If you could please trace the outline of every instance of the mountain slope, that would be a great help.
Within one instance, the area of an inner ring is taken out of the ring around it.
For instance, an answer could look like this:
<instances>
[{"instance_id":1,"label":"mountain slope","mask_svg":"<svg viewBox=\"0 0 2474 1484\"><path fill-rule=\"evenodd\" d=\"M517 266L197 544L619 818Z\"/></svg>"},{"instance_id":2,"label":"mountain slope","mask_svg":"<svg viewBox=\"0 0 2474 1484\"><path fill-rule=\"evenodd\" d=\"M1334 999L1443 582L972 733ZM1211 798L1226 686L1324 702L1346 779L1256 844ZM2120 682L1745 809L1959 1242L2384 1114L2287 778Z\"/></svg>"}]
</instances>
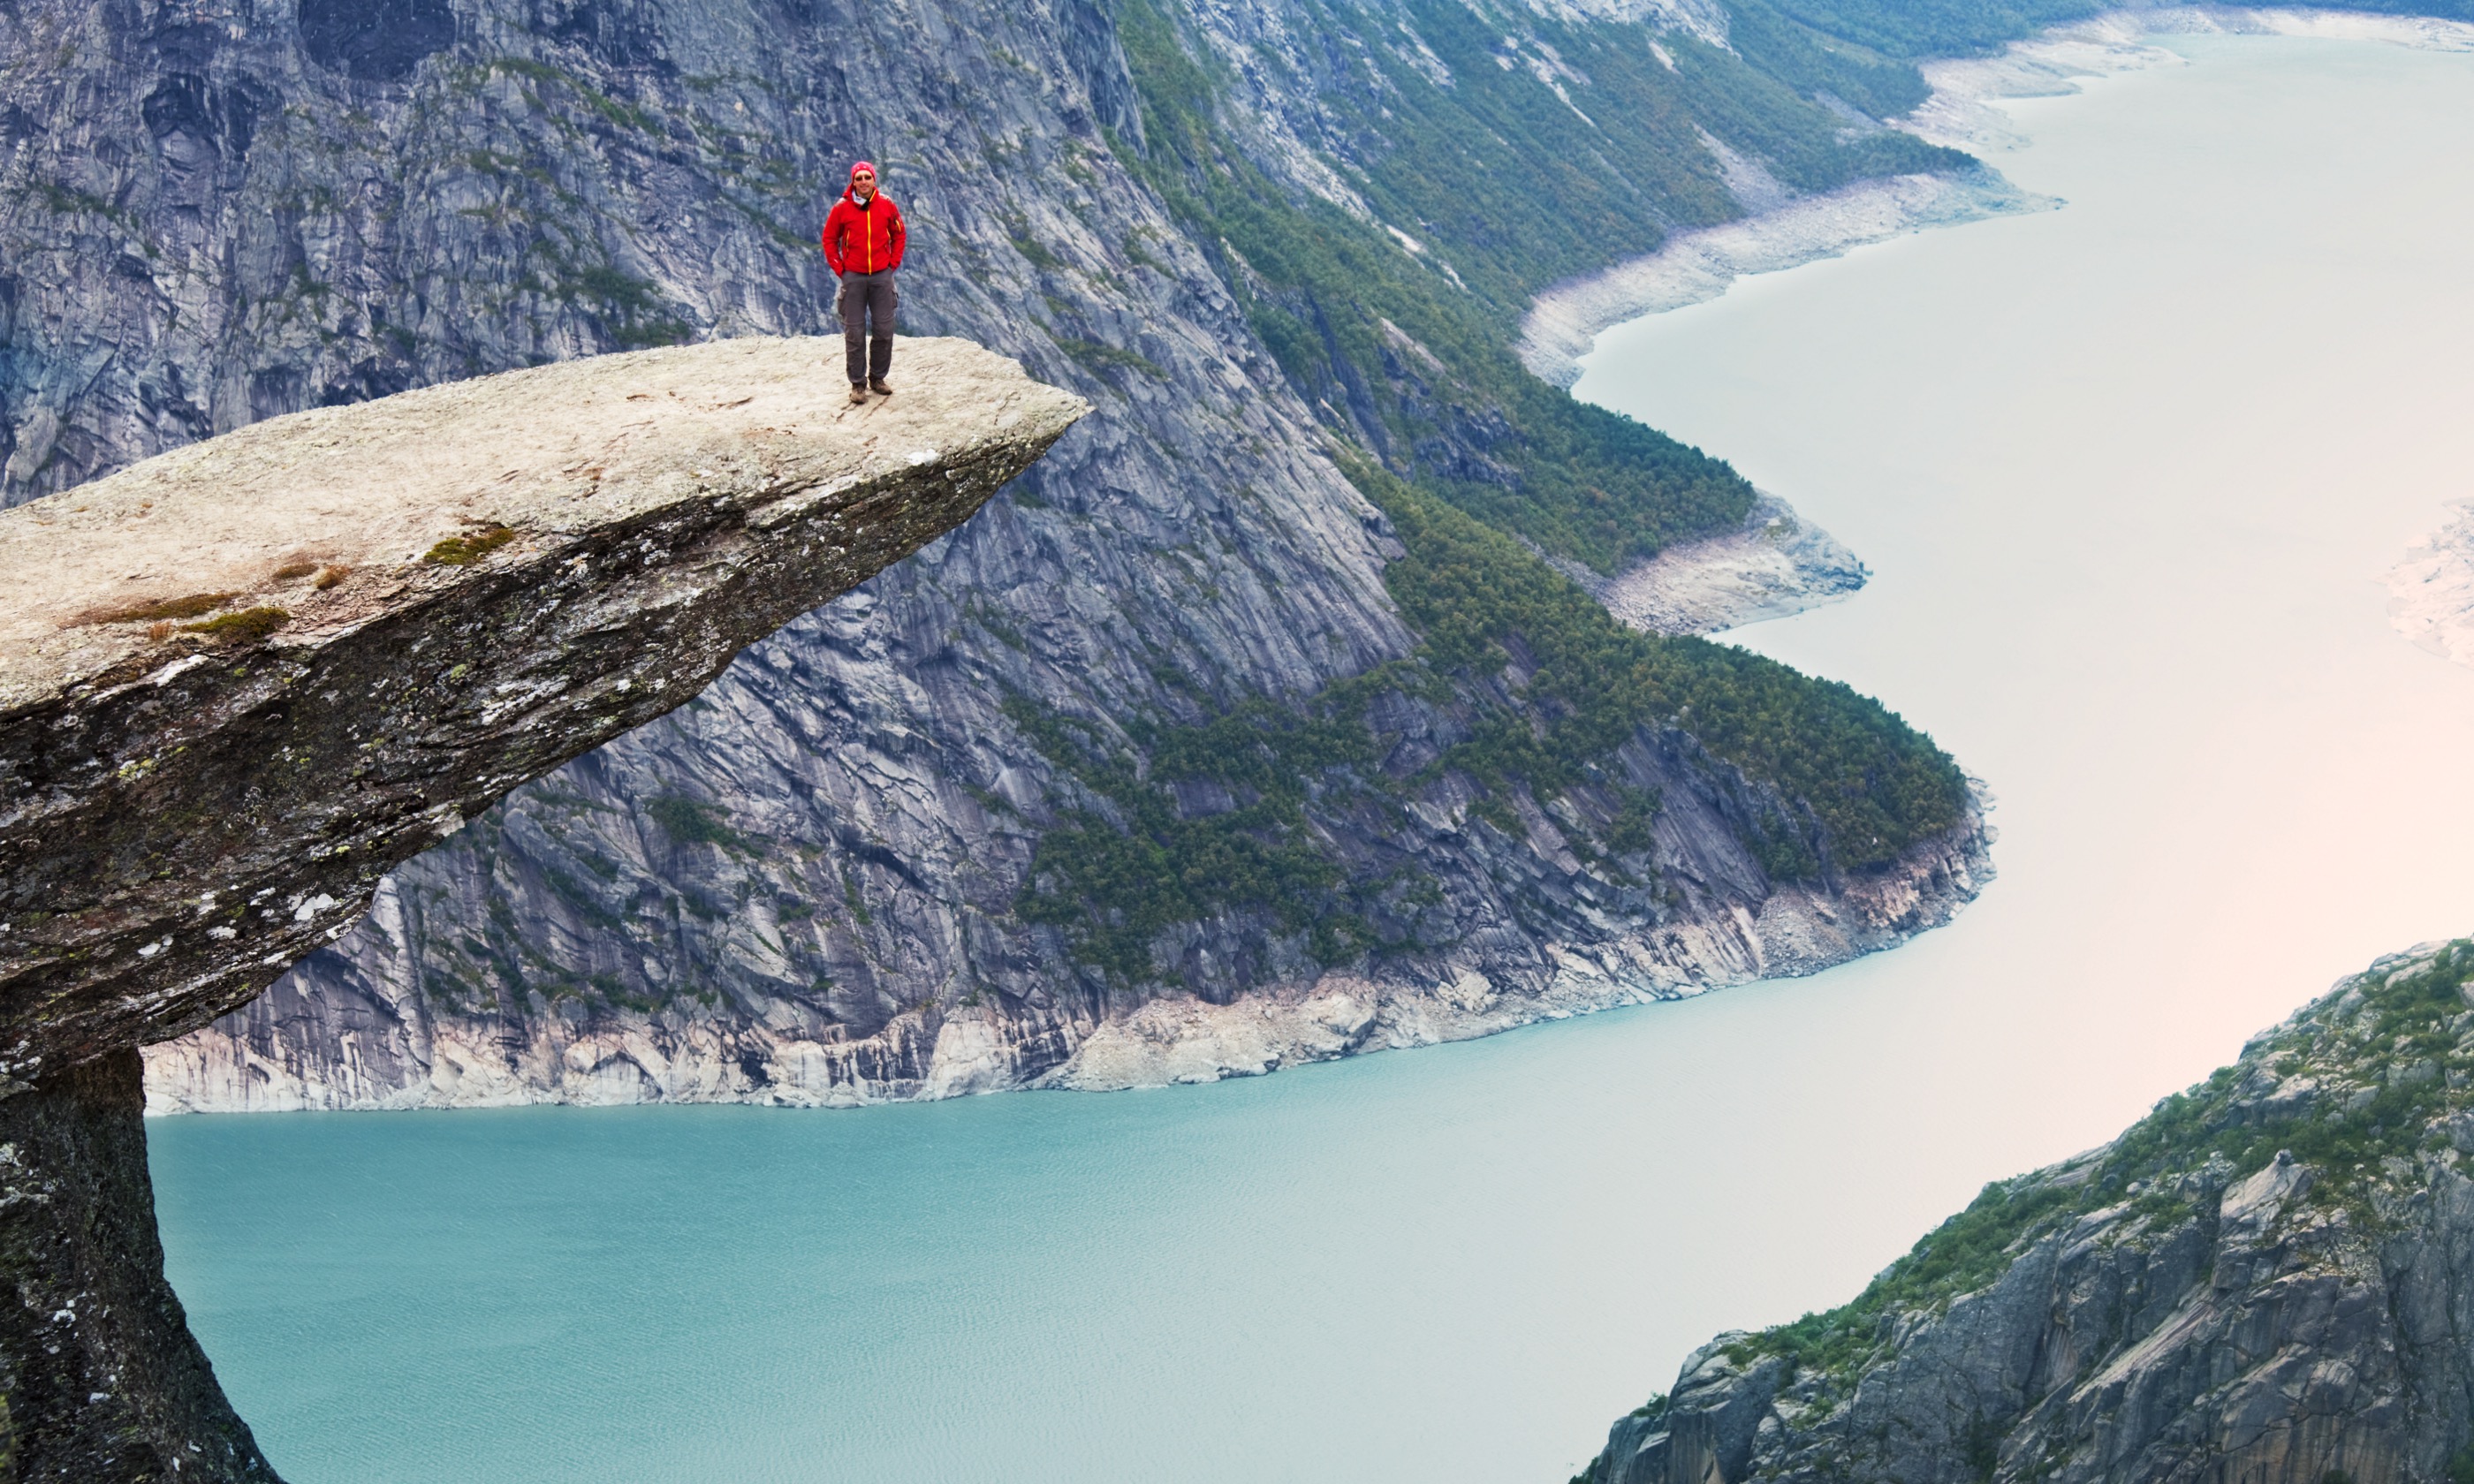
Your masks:
<instances>
[{"instance_id":1,"label":"mountain slope","mask_svg":"<svg viewBox=\"0 0 2474 1484\"><path fill-rule=\"evenodd\" d=\"M2164 1103L2112 1143L2045 1170L1991 1185L1843 1308L1761 1332L1723 1335L1688 1359L1674 1390L1614 1424L1607 1448L1580 1477L1593 1484L1868 1479L1892 1484L1971 1480L2457 1481L2474 1469L2474 940L2389 956L2247 1045L2238 1062Z\"/></svg>"},{"instance_id":2,"label":"mountain slope","mask_svg":"<svg viewBox=\"0 0 2474 1484\"><path fill-rule=\"evenodd\" d=\"M1951 760L1869 701L1695 642L1628 636L1534 553L1607 572L1742 519L1753 491L1722 464L1530 379L1510 353L1519 305L1537 286L1742 209L1736 189L1966 163L1849 115L1914 95L1904 64L1819 46L1789 83L1731 41L1727 15L1408 5L894 7L608 0L133 9L99 0L19 0L0 50L0 478L15 499L268 413L616 346L821 324L828 292L808 234L851 156L875 157L915 224L907 324L967 335L1093 398L1100 410L977 524L747 655L701 704L524 793L400 876L371 924L223 1027L155 1055L159 1107L709 1095L841 1101L1058 1079L1089 1085L1259 1067L1831 962L1942 920L1984 869L1973 806ZM1469 211L1511 161L1554 211Z\"/></svg>"}]
</instances>

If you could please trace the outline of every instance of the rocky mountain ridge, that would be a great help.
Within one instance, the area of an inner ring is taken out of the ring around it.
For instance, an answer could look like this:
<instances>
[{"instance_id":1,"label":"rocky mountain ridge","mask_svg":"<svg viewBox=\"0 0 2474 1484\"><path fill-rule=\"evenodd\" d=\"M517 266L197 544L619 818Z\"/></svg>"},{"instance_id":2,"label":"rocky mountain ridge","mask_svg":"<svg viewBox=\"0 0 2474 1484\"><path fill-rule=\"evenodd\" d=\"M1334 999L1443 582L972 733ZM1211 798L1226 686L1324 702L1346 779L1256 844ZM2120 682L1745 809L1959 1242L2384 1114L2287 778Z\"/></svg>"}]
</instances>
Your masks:
<instances>
[{"instance_id":1,"label":"rocky mountain ridge","mask_svg":"<svg viewBox=\"0 0 2474 1484\"><path fill-rule=\"evenodd\" d=\"M1084 1041L1155 1001L1178 1024L1377 985L1396 1015L1169 1057L1191 1070L1438 1035L1828 959L1937 922L1982 879L1981 831L1954 766L1868 702L1685 646L1622 648L1492 533L1601 572L1740 523L1754 496L1723 465L1557 394L1519 371L1506 311L1541 281L1741 209L1742 160L1785 191L1965 162L1844 113L1913 103L1912 68L1827 50L1801 24L1748 33L1714 7L1611 12L1271 0L1240 7L666 5L647 0L421 0L417 23L349 1L21 1L0 49L0 487L15 499L267 414L617 345L814 327L830 296L808 236L852 155L876 157L914 224L907 323L966 332L1099 408L982 521L752 652L696 706L563 774L399 876L381 920L317 958L263 1007L156 1059L158 1107L344 1106L427 1097L756 1095L829 1100L1032 1082L1060 1070ZM1515 232L1465 203L1497 157L1524 157L1584 210Z\"/></svg>"},{"instance_id":2,"label":"rocky mountain ridge","mask_svg":"<svg viewBox=\"0 0 2474 1484\"><path fill-rule=\"evenodd\" d=\"M0 977L9 1052L0 1075L20 1079L192 1028L253 998L284 967L355 922L386 870L454 831L512 787L689 701L747 643L821 599L848 589L965 519L1088 409L965 342L919 341L941 384L897 408L856 409L813 374L825 342L745 338L560 364L280 418L150 460L76 491L0 514Z\"/></svg>"},{"instance_id":3,"label":"rocky mountain ridge","mask_svg":"<svg viewBox=\"0 0 2474 1484\"><path fill-rule=\"evenodd\" d=\"M2457 1481L2474 1469L2474 940L2388 956L2247 1045L2239 1061L2159 1107L2114 1142L2050 1168L1993 1185L1843 1308L1761 1332L1723 1334L1687 1359L1675 1387L1613 1424L1606 1448L1579 1478L1590 1484L1735 1484L1747 1480L2010 1481Z\"/></svg>"}]
</instances>

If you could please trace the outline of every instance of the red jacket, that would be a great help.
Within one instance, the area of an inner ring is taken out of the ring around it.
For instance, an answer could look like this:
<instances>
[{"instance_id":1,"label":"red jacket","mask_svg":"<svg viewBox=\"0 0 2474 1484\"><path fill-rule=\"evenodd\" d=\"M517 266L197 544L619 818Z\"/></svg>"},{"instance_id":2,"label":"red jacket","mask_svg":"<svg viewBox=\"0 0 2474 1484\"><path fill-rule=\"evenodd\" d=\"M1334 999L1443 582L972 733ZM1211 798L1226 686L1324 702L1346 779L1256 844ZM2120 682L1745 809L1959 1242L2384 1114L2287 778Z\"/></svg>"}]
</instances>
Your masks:
<instances>
[{"instance_id":1,"label":"red jacket","mask_svg":"<svg viewBox=\"0 0 2474 1484\"><path fill-rule=\"evenodd\" d=\"M907 241L907 228L897 204L880 188L863 206L847 190L831 209L822 231L822 249L832 271L837 275L847 272L866 274L896 269L901 265Z\"/></svg>"}]
</instances>

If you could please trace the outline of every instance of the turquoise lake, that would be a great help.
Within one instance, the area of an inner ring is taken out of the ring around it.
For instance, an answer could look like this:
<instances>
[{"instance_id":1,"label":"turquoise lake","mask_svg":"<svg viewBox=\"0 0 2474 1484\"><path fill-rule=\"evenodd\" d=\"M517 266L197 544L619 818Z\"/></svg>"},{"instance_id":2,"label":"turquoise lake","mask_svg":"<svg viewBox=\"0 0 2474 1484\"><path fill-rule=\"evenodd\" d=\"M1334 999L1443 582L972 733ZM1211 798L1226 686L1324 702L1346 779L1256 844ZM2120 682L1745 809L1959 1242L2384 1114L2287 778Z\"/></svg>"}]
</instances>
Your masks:
<instances>
[{"instance_id":1,"label":"turquoise lake","mask_svg":"<svg viewBox=\"0 0 2474 1484\"><path fill-rule=\"evenodd\" d=\"M1831 973L1235 1083L1111 1095L1015 1094L842 1113L686 1108L182 1117L150 1125L169 1271L234 1400L293 1484L761 1484L764 1481L1560 1481L1703 1339L1838 1303L1981 1184L2094 1144L2375 953L2474 928L2474 672L2413 648L2388 625L2382 574L2474 484L2474 56L2363 41L2168 37L2180 60L2010 108L2026 143L1993 162L2065 208L1928 232L1741 284L1721 299L1611 331L1577 390L1721 454L1854 547L1877 575L1858 596L1734 638L1878 695L1946 744L1998 797L2000 880L1949 929Z\"/></svg>"}]
</instances>

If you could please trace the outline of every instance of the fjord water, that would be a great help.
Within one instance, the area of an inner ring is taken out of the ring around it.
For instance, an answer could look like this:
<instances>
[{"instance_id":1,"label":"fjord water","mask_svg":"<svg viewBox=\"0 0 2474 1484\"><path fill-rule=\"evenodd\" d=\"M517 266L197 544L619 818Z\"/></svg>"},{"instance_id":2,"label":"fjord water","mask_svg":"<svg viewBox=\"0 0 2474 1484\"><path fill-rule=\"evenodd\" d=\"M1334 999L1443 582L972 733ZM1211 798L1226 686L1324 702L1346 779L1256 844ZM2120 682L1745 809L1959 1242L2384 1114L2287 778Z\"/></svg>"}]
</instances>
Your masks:
<instances>
[{"instance_id":1,"label":"fjord water","mask_svg":"<svg viewBox=\"0 0 2474 1484\"><path fill-rule=\"evenodd\" d=\"M1901 239L1607 335L1578 390L1727 456L1865 556L1877 577L1853 600L1736 637L1880 696L1941 740L1999 795L2001 880L1951 928L1832 973L1245 1082L1108 1096L1012 1095L840 1113L703 1108L173 1118L151 1128L170 1272L233 1398L294 1484L389 1481L1561 1480L1704 1337L1836 1303L1983 1183L2093 1144L2375 952L2474 928L2474 674L2411 648L2387 626L2380 574L2474 482L2474 58L2356 42L2219 38L2170 42L2190 60L2015 108L2030 144L1996 163L2068 208Z\"/></svg>"}]
</instances>

